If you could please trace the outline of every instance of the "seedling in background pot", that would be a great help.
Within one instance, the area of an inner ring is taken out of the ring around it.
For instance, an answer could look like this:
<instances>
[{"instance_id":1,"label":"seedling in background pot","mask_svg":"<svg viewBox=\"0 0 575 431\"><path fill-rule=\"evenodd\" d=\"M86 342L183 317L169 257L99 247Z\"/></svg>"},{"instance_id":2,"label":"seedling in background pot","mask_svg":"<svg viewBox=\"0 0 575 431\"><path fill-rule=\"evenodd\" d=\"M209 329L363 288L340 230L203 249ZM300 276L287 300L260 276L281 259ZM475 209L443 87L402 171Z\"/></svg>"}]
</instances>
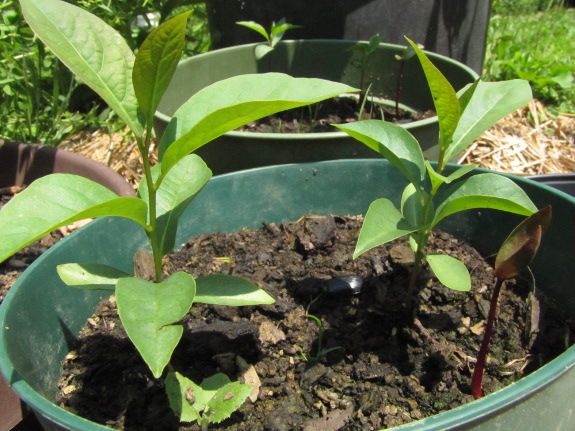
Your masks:
<instances>
[{"instance_id":1,"label":"seedling in background pot","mask_svg":"<svg viewBox=\"0 0 575 431\"><path fill-rule=\"evenodd\" d=\"M496 284L493 291L482 343L480 349L472 378L472 394L476 399L483 396L482 381L488 350L496 315L497 304L501 288L504 282L518 274L530 264L538 250L543 232L550 225L552 214L551 206L547 206L526 219L516 227L502 245L496 257L495 268Z\"/></svg>"},{"instance_id":2,"label":"seedling in background pot","mask_svg":"<svg viewBox=\"0 0 575 431\"><path fill-rule=\"evenodd\" d=\"M413 297L420 271L424 260L441 283L453 290L468 291L471 285L469 273L462 261L447 255L426 253L426 247L432 229L446 217L457 212L475 208L489 208L529 216L538 210L521 188L507 177L493 173L465 176L477 166L473 165L459 167L445 174L447 162L462 152L482 133L503 117L528 103L532 97L528 81L516 80L500 82L483 82L479 80L457 93L442 74L416 45L408 39L420 60L433 98L439 125L439 161L434 165L424 159L420 144L406 129L388 122L377 120L369 120L335 126L381 154L404 175L408 183L403 192L399 209L387 198L376 199L368 208L354 253L354 258L375 247L406 235L415 253L415 263L411 273L406 296L407 311L411 314Z\"/></svg>"},{"instance_id":3,"label":"seedling in background pot","mask_svg":"<svg viewBox=\"0 0 575 431\"><path fill-rule=\"evenodd\" d=\"M160 143L159 164L151 166L149 150L153 132L153 117L159 102L172 77L184 48L188 12L167 21L150 34L135 56L122 37L97 17L71 4L58 0L21 0L22 10L27 22L41 40L83 81L102 97L132 131L142 158L144 177L138 188L138 197L119 197L105 187L79 176L64 174L49 175L34 182L0 211L0 230L4 236L0 248L0 261L54 229L89 217L114 216L128 218L139 224L147 235L153 259L154 282L139 279L120 269L97 263L71 263L58 266L58 273L66 284L86 289L108 289L115 292L119 315L129 337L156 378L161 378L183 331L183 326L177 323L187 314L193 302L234 306L273 303L273 299L263 290L241 278L220 274L195 279L188 273L178 272L163 280L161 259L174 248L178 221L185 209L211 178L211 171L193 151L222 134L246 123L276 112L313 103L353 89L344 85L317 79L297 79L281 74L244 75L218 82L198 92L179 108L168 125ZM208 404L202 411L213 410L222 404ZM223 415L210 413L211 418L223 419Z\"/></svg>"},{"instance_id":4,"label":"seedling in background pot","mask_svg":"<svg viewBox=\"0 0 575 431\"><path fill-rule=\"evenodd\" d=\"M308 314L305 317L312 319L315 323L317 327L318 332L317 343L317 350L316 355L312 356L310 353L309 355L303 352L301 354L302 359L307 362L311 364L315 364L321 361L325 356L331 352L343 348L338 346L326 349L323 348L323 332L324 334L323 325L321 319L314 315Z\"/></svg>"},{"instance_id":5,"label":"seedling in background pot","mask_svg":"<svg viewBox=\"0 0 575 431\"><path fill-rule=\"evenodd\" d=\"M301 27L301 26L290 24L285 22L285 17L276 22L272 22L269 34L267 31L262 25L253 21L240 21L235 23L237 24L246 27L255 31L263 36L267 40L268 44L260 44L256 46L255 55L258 60L262 58L274 50L277 44L282 40L285 33L288 30Z\"/></svg>"}]
</instances>

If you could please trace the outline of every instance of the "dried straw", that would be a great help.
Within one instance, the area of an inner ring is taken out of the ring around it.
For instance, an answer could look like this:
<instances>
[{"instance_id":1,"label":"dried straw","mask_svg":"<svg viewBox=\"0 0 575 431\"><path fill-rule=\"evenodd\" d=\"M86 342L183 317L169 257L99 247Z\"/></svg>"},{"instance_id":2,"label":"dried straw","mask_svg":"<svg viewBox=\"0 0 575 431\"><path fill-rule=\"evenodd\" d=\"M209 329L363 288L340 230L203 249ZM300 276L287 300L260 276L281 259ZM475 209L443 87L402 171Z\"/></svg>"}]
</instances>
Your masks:
<instances>
[{"instance_id":1,"label":"dried straw","mask_svg":"<svg viewBox=\"0 0 575 431\"><path fill-rule=\"evenodd\" d=\"M553 117L546 111L544 105L537 100L533 100L529 105L504 118L493 127L478 138L467 150L459 160L460 164L475 164L484 168L521 175L575 172L575 114L563 114Z\"/></svg>"},{"instance_id":2,"label":"dried straw","mask_svg":"<svg viewBox=\"0 0 575 431\"><path fill-rule=\"evenodd\" d=\"M458 160L460 164L476 164L481 167L493 170L521 175L575 172L575 114L561 114L552 118L540 101L533 100L529 105L504 118L477 139ZM111 167L126 178L131 184L136 185L142 176L140 158L136 143L129 139L130 134L128 130L110 135L107 131L100 130L92 133L83 132L73 137L62 146L67 149L90 157ZM154 145L150 151L155 161Z\"/></svg>"}]
</instances>

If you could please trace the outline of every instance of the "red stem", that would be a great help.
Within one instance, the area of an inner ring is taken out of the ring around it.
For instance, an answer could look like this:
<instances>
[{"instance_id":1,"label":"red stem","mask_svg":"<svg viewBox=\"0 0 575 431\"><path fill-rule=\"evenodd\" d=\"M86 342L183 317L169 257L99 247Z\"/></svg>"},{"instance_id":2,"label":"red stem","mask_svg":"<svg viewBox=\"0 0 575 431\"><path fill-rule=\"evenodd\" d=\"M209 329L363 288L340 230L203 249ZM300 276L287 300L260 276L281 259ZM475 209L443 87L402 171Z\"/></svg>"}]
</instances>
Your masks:
<instances>
[{"instance_id":1,"label":"red stem","mask_svg":"<svg viewBox=\"0 0 575 431\"><path fill-rule=\"evenodd\" d=\"M492 295L488 317L485 328L484 335L478 356L477 361L472 378L471 388L474 398L477 399L483 397L482 381L487 354L495 319L497 304L500 291L504 280L497 279L497 281Z\"/></svg>"}]
</instances>

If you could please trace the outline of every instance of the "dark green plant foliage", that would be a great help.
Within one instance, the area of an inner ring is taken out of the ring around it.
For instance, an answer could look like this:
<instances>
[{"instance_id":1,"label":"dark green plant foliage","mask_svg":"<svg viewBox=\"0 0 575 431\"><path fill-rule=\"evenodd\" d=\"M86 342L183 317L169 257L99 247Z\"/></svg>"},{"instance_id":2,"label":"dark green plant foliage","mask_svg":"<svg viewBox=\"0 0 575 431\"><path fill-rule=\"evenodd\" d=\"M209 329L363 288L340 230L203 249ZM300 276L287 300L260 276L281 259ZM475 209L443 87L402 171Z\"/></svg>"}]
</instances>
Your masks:
<instances>
[{"instance_id":1,"label":"dark green plant foliage","mask_svg":"<svg viewBox=\"0 0 575 431\"><path fill-rule=\"evenodd\" d=\"M573 53L575 49L575 9L563 7L563 0L524 0L520 1L494 1L489 30L484 73L487 80L505 80L519 78L529 80L533 89L534 97L545 103L552 111L565 112L575 112L575 65Z\"/></svg>"},{"instance_id":2,"label":"dark green plant foliage","mask_svg":"<svg viewBox=\"0 0 575 431\"><path fill-rule=\"evenodd\" d=\"M3 0L0 10L0 138L56 146L64 139L80 131L104 127L117 132L125 126L111 110L106 108L99 98L85 86L81 84L57 58L36 39L21 15L18 2ZM194 13L188 23L185 51L188 56L207 51L210 43L206 20L205 4L197 0L136 0L132 1L118 0L72 0L71 3L93 12L118 31L126 40L132 49L138 48L147 35L160 23L186 10L193 9Z\"/></svg>"}]
</instances>

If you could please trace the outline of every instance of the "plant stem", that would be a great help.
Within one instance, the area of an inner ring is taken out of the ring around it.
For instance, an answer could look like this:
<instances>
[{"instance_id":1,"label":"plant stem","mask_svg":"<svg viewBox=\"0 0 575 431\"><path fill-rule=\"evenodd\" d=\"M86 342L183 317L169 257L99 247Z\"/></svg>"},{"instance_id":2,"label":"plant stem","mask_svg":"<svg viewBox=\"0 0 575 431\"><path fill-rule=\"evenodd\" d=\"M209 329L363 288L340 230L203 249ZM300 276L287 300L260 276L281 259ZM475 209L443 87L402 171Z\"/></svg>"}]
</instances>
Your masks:
<instances>
[{"instance_id":1,"label":"plant stem","mask_svg":"<svg viewBox=\"0 0 575 431\"><path fill-rule=\"evenodd\" d=\"M137 140L139 149L142 156L144 172L148 189L149 215L149 226L147 232L148 237L151 245L154 264L155 279L157 283L160 283L162 279L162 255L159 247L157 235L156 191L156 187L152 178L149 156L149 149L151 138L152 127L149 123L146 128L146 134L143 143L141 137Z\"/></svg>"},{"instance_id":2,"label":"plant stem","mask_svg":"<svg viewBox=\"0 0 575 431\"><path fill-rule=\"evenodd\" d=\"M482 381L490 339L492 334L499 294L504 280L498 279L497 280L492 296L490 304L490 308L482 342L478 356L477 361L472 378L471 388L474 398L477 399L483 397Z\"/></svg>"}]
</instances>

